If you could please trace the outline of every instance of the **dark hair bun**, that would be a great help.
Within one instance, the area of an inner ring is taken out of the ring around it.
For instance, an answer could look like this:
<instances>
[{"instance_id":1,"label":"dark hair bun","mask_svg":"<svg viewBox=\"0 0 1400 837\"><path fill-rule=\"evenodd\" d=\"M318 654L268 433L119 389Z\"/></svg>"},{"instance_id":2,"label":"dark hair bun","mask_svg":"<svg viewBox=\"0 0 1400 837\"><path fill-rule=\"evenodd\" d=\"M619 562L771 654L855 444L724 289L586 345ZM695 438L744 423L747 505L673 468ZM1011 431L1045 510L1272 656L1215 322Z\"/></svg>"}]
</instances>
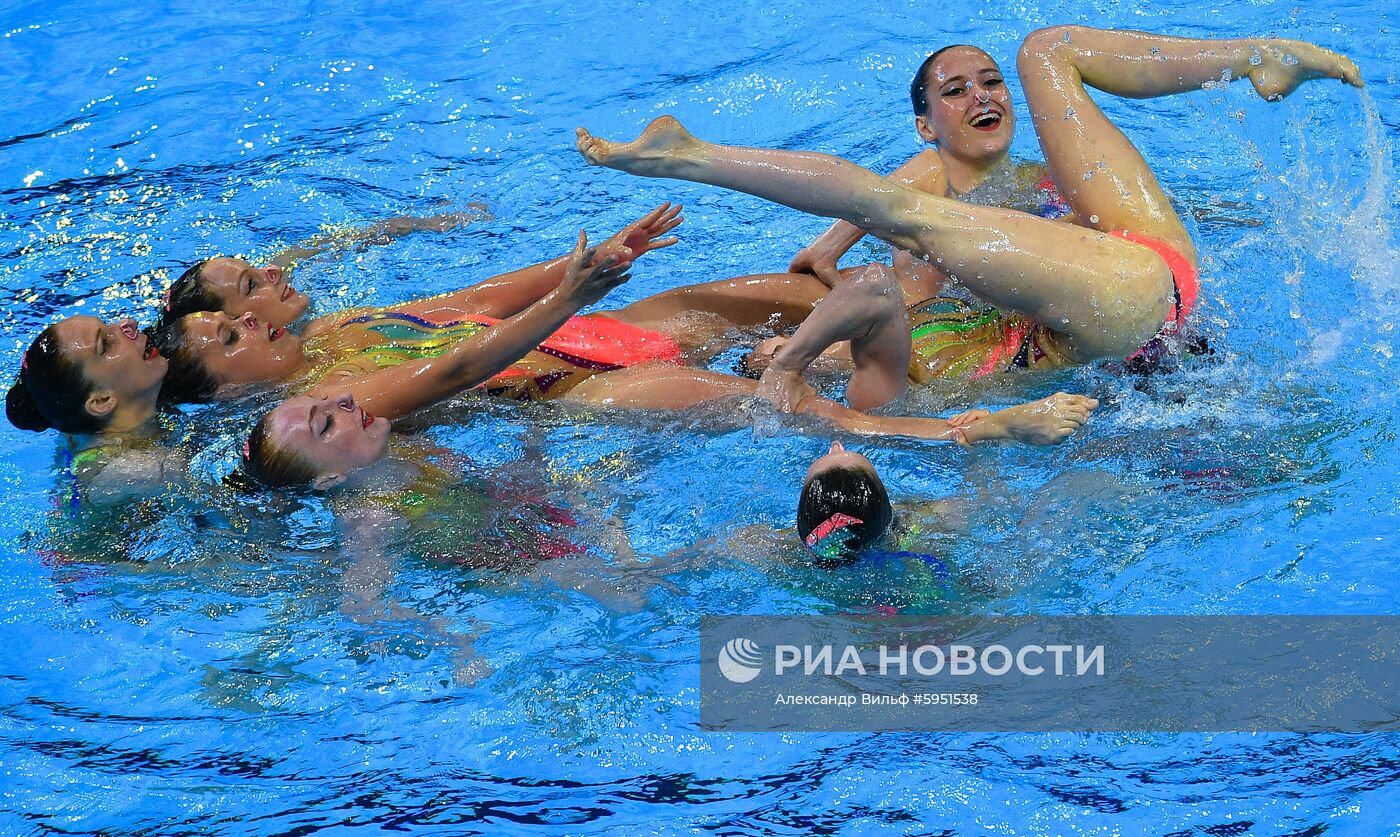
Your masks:
<instances>
[{"instance_id":1,"label":"dark hair bun","mask_svg":"<svg viewBox=\"0 0 1400 837\"><path fill-rule=\"evenodd\" d=\"M16 381L9 390L6 400L6 409L7 417L11 424L19 429L39 432L53 427L40 411L27 386L20 381Z\"/></svg>"},{"instance_id":2,"label":"dark hair bun","mask_svg":"<svg viewBox=\"0 0 1400 837\"><path fill-rule=\"evenodd\" d=\"M885 487L876 475L867 470L848 466L826 468L806 481L799 498L797 526L799 536L818 557L818 563L833 566L855 561L861 552L881 538L892 522L893 512ZM809 535L820 531L815 544Z\"/></svg>"}]
</instances>

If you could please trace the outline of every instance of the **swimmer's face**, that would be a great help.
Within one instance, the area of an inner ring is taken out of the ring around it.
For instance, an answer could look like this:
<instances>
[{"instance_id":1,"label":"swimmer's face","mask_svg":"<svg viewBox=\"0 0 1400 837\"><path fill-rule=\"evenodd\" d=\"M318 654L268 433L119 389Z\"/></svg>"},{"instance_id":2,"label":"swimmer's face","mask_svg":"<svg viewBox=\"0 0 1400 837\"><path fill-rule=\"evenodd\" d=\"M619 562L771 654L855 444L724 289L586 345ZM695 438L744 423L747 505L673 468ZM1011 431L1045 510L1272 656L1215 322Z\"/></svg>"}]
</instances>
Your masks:
<instances>
[{"instance_id":1,"label":"swimmer's face","mask_svg":"<svg viewBox=\"0 0 1400 837\"><path fill-rule=\"evenodd\" d=\"M812 463L804 479L804 484L823 472L835 468L852 468L866 472L878 483L883 484L873 464L869 459L858 453L846 450L839 442L833 442L827 454L822 456Z\"/></svg>"},{"instance_id":2,"label":"swimmer's face","mask_svg":"<svg viewBox=\"0 0 1400 837\"><path fill-rule=\"evenodd\" d=\"M318 488L327 488L339 483L352 471L372 465L385 455L391 424L389 420L376 417L364 411L348 391L331 397L298 396L287 400L273 410L268 419L269 440L279 449L295 451L319 473L314 485Z\"/></svg>"},{"instance_id":3,"label":"swimmer's face","mask_svg":"<svg viewBox=\"0 0 1400 837\"><path fill-rule=\"evenodd\" d=\"M296 290L288 283L285 268L271 265L258 268L241 259L231 258L215 258L208 261L200 271L200 282L222 301L222 311L235 318L247 313L255 314L261 322L277 327L286 327L303 315L311 302L307 295Z\"/></svg>"},{"instance_id":4,"label":"swimmer's face","mask_svg":"<svg viewBox=\"0 0 1400 837\"><path fill-rule=\"evenodd\" d=\"M163 381L168 364L137 326L135 320L125 319L109 324L93 316L73 316L54 325L54 332L64 356L79 365L83 375L91 385L93 394L85 408L96 415L114 407L118 401L137 401L148 399L153 403ZM93 405L94 397L102 403Z\"/></svg>"},{"instance_id":5,"label":"swimmer's face","mask_svg":"<svg viewBox=\"0 0 1400 837\"><path fill-rule=\"evenodd\" d=\"M223 313L199 313L187 315L183 320L185 332L185 351L193 355L219 383L221 389L233 390L242 385L283 380L303 366L302 342L300 338L280 327L271 327L250 312L235 319Z\"/></svg>"},{"instance_id":6,"label":"swimmer's face","mask_svg":"<svg viewBox=\"0 0 1400 837\"><path fill-rule=\"evenodd\" d=\"M950 49L939 57L926 71L925 86L928 109L916 118L916 128L925 141L938 143L940 152L959 160L981 165L989 165L998 161L1009 152L1015 128L1015 118L1009 93L1000 69L990 56L975 47L960 46Z\"/></svg>"}]
</instances>

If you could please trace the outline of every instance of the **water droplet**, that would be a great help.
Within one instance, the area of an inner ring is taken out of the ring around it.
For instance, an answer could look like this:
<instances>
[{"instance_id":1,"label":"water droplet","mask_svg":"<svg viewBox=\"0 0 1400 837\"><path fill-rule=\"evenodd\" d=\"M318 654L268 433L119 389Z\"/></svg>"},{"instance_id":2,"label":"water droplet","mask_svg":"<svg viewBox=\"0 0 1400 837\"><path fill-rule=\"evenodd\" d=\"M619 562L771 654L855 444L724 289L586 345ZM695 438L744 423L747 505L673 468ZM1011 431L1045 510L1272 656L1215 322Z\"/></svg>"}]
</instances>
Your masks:
<instances>
[{"instance_id":1,"label":"water droplet","mask_svg":"<svg viewBox=\"0 0 1400 837\"><path fill-rule=\"evenodd\" d=\"M1065 120L1073 119L1075 116L1075 111L1072 106L1066 108Z\"/></svg>"},{"instance_id":2,"label":"water droplet","mask_svg":"<svg viewBox=\"0 0 1400 837\"><path fill-rule=\"evenodd\" d=\"M1063 43L1071 43L1071 34L1069 30L1066 30L1063 36Z\"/></svg>"},{"instance_id":3,"label":"water droplet","mask_svg":"<svg viewBox=\"0 0 1400 837\"><path fill-rule=\"evenodd\" d=\"M1092 224L1096 224L1099 222L1099 218L1096 214L1089 217L1089 222Z\"/></svg>"}]
</instances>

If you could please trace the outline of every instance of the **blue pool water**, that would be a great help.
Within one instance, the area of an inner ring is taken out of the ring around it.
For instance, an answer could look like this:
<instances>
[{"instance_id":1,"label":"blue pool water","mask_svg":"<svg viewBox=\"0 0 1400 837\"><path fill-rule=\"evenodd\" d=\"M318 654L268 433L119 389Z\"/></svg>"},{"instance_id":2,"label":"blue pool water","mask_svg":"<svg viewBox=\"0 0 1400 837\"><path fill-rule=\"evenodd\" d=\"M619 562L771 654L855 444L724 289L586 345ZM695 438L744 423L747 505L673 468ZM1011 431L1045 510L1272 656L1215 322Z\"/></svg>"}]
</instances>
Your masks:
<instances>
[{"instance_id":1,"label":"blue pool water","mask_svg":"<svg viewBox=\"0 0 1400 837\"><path fill-rule=\"evenodd\" d=\"M886 172L918 149L907 111L907 79L927 51L949 42L980 43L1009 68L1018 41L1040 24L1080 22L1201 36L1278 33L1345 50L1362 66L1367 92L1316 83L1278 106L1239 86L1143 103L1102 99L1191 217L1206 267L1201 317L1216 355L1145 383L1096 369L911 395L907 410L940 411L973 400L1002 403L1061 388L1092 392L1105 403L1083 435L1053 451L990 447L970 452L907 442L864 445L898 498L954 497L966 508L966 531L926 536L960 577L952 594L887 566L834 573L804 567L787 531L800 478L825 441L786 433L777 420L706 413L621 418L471 401L420 439L460 453L470 476L438 520L367 566L345 554L319 501L247 501L220 488L241 424L229 410L195 410L166 419L198 478L194 486L109 511L73 506L57 436L3 432L0 597L0 834L509 833L1291 835L1400 833L1400 747L1394 735L722 735L698 729L698 614L865 612L883 604L926 613L1395 613L1398 527L1396 145L1400 43L1387 4L1197 3L815 3L525 4L130 4L96 0L88 4L17 2L0 9L0 242L6 371L42 324L74 311L148 319L164 283L195 258L221 252L263 257L288 244L390 215L458 210L482 216L454 232L308 261L296 278L332 307L442 291L565 251L580 226L604 235L665 198L687 204L683 244L649 257L611 301L627 301L676 284L780 268L824 223L740 195L582 168L571 146L574 125L624 137L667 111L714 140L831 151ZM1038 156L1025 119L1015 151Z\"/></svg>"}]
</instances>

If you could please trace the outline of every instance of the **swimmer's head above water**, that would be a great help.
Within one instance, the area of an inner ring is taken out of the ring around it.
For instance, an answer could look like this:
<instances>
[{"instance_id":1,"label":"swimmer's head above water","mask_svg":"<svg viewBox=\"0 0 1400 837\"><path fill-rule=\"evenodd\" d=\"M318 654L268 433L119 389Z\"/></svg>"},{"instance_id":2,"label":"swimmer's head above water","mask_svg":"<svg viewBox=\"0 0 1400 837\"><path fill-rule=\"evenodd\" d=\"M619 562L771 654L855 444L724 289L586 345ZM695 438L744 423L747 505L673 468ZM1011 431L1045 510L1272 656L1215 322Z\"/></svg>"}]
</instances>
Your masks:
<instances>
[{"instance_id":1,"label":"swimmer's head above water","mask_svg":"<svg viewBox=\"0 0 1400 837\"><path fill-rule=\"evenodd\" d=\"M366 413L349 392L327 397L300 396L289 399L263 416L249 436L243 462L246 473L266 486L275 488L308 487L318 490L330 489L344 482L351 472L371 466L383 458L387 450L391 421Z\"/></svg>"},{"instance_id":2,"label":"swimmer's head above water","mask_svg":"<svg viewBox=\"0 0 1400 837\"><path fill-rule=\"evenodd\" d=\"M282 327L270 325L251 312L235 317L219 312L199 312L182 317L160 330L157 339L158 350L169 362L164 398L174 402L203 402L232 395L245 386L284 380L304 365L303 344L301 338Z\"/></svg>"},{"instance_id":3,"label":"swimmer's head above water","mask_svg":"<svg viewBox=\"0 0 1400 837\"><path fill-rule=\"evenodd\" d=\"M1008 155L1015 129L1015 116L1012 102L999 65L984 51L971 45L951 45L943 48L930 55L918 69L911 84L910 93L918 132L925 141L937 144L940 152L968 163L991 165Z\"/></svg>"},{"instance_id":4,"label":"swimmer's head above water","mask_svg":"<svg viewBox=\"0 0 1400 837\"><path fill-rule=\"evenodd\" d=\"M234 318L251 312L262 321L276 327L286 327L302 316L309 307L310 301L307 295L296 290L287 282L287 269L273 265L256 267L239 258L215 257L200 261L185 271L170 287L162 310L161 327L165 328L186 315L198 312L222 312Z\"/></svg>"},{"instance_id":5,"label":"swimmer's head above water","mask_svg":"<svg viewBox=\"0 0 1400 837\"><path fill-rule=\"evenodd\" d=\"M74 434L130 431L153 416L168 364L133 319L126 319L110 324L91 316L74 316L47 327L26 350L17 379L6 396L6 416L15 427L36 432L51 428Z\"/></svg>"},{"instance_id":6,"label":"swimmer's head above water","mask_svg":"<svg viewBox=\"0 0 1400 837\"><path fill-rule=\"evenodd\" d=\"M833 443L828 453L814 462L808 471L799 500L797 520L798 533L820 564L836 565L854 562L862 551L880 540L892 522L893 511L884 485L871 462L864 456L844 449L840 443Z\"/></svg>"}]
</instances>

